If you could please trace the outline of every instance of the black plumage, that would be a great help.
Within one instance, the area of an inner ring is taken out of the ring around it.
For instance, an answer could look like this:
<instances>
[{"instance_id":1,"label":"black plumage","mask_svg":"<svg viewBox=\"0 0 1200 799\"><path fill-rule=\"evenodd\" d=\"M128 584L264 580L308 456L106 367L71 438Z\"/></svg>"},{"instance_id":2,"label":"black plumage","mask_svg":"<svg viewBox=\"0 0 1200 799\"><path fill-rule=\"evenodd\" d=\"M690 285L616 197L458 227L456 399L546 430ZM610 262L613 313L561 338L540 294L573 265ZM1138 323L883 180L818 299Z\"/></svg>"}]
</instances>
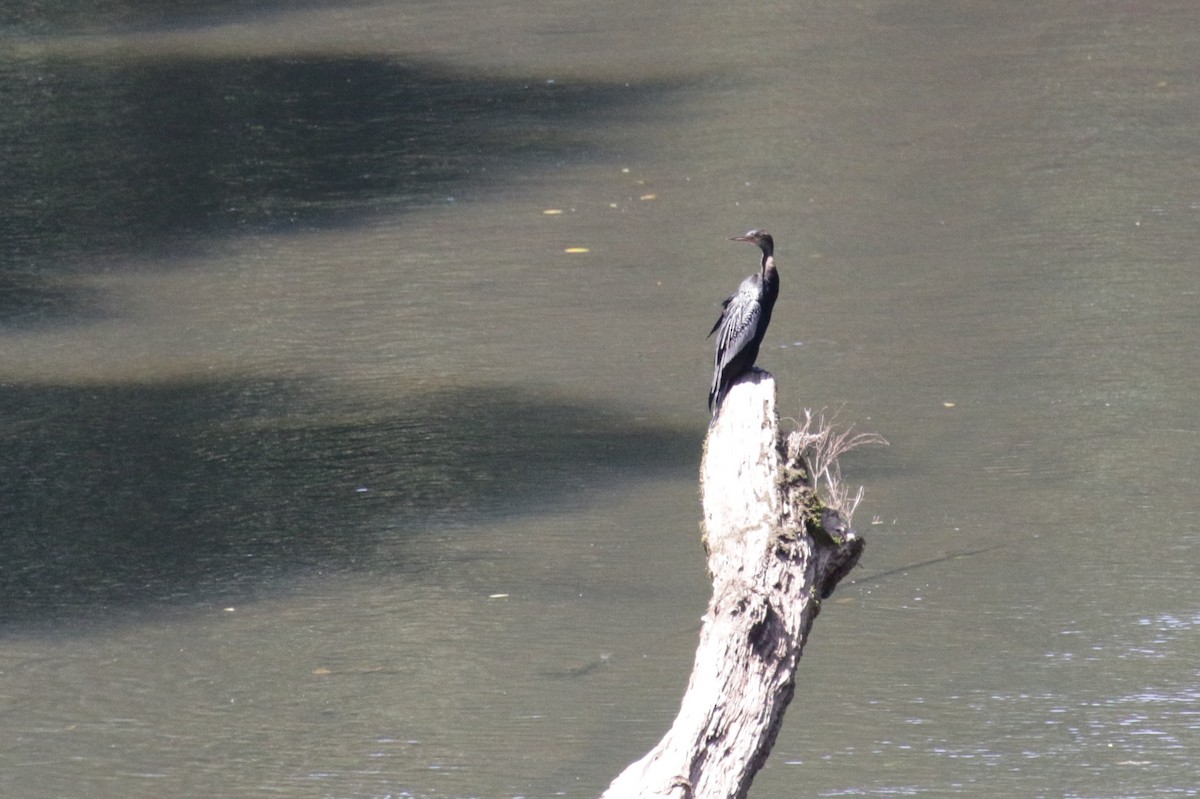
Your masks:
<instances>
[{"instance_id":1,"label":"black plumage","mask_svg":"<svg viewBox=\"0 0 1200 799\"><path fill-rule=\"evenodd\" d=\"M760 271L743 280L737 291L723 302L723 310L709 334L717 333L713 380L709 395L709 408L714 418L726 393L734 381L754 365L779 291L779 279L773 256L773 238L764 230L753 230L730 240L754 243L762 252Z\"/></svg>"}]
</instances>

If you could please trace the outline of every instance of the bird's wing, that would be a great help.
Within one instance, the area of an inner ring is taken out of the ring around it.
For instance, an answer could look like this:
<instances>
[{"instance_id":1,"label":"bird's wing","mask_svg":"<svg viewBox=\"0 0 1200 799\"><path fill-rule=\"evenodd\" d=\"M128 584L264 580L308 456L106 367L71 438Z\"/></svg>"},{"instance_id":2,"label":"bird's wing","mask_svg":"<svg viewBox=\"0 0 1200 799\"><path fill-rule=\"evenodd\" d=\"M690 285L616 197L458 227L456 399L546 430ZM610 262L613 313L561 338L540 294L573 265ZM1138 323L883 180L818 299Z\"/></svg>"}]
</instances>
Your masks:
<instances>
[{"instance_id":1,"label":"bird's wing","mask_svg":"<svg viewBox=\"0 0 1200 799\"><path fill-rule=\"evenodd\" d=\"M730 304L738 294L735 293L726 298L722 303L722 311L715 322L707 337L711 337L719 328L724 320L726 315L726 310Z\"/></svg>"},{"instance_id":2,"label":"bird's wing","mask_svg":"<svg viewBox=\"0 0 1200 799\"><path fill-rule=\"evenodd\" d=\"M753 340L762 314L762 307L755 293L743 291L733 295L727 303L723 314L717 325L719 329L717 344L716 359L721 369Z\"/></svg>"}]
</instances>

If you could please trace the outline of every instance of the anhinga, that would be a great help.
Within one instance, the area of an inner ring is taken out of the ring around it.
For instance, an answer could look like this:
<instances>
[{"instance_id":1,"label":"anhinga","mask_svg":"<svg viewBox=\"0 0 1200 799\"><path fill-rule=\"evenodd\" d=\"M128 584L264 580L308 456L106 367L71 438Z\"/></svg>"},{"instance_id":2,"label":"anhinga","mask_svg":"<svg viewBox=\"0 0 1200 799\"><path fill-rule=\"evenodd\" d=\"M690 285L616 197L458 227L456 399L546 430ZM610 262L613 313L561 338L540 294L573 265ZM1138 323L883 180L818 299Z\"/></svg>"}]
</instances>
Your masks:
<instances>
[{"instance_id":1,"label":"anhinga","mask_svg":"<svg viewBox=\"0 0 1200 799\"><path fill-rule=\"evenodd\" d=\"M773 238L764 230L752 230L742 236L732 237L732 241L750 242L758 246L762 252L760 271L744 279L736 292L723 302L723 310L709 334L718 333L716 348L713 380L709 395L709 408L714 418L726 393L733 382L754 365L779 291L779 280L773 257Z\"/></svg>"}]
</instances>

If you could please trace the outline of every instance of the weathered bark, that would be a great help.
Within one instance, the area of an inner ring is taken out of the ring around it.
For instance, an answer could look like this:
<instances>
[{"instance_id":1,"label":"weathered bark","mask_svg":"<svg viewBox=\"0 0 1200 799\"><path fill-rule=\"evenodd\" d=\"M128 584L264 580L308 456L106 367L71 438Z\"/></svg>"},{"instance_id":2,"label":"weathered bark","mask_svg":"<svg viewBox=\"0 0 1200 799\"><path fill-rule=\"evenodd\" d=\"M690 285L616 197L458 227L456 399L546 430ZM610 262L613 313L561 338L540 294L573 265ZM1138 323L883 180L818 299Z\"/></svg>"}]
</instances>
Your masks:
<instances>
[{"instance_id":1,"label":"weathered bark","mask_svg":"<svg viewBox=\"0 0 1200 799\"><path fill-rule=\"evenodd\" d=\"M673 726L658 745L614 780L601 799L672 797L676 799L726 799L746 796L754 776L769 755L794 689L795 668L821 601L858 560L864 542L843 524L826 524L838 530L819 529L822 506L801 440L781 437L773 377L755 369L733 387L707 437L701 471L705 543L714 591L703 623L690 682Z\"/></svg>"}]
</instances>

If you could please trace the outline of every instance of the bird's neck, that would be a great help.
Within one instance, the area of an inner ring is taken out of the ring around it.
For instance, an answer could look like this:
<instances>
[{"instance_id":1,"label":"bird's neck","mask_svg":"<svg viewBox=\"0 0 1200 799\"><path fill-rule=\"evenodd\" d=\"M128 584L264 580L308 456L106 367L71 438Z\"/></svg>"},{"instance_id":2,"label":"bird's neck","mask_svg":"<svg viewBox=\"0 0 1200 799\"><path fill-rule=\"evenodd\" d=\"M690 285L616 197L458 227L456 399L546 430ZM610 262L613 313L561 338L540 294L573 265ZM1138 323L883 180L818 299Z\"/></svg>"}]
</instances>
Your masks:
<instances>
[{"instance_id":1,"label":"bird's neck","mask_svg":"<svg viewBox=\"0 0 1200 799\"><path fill-rule=\"evenodd\" d=\"M768 271L776 271L772 254L764 253L761 262L761 275L765 276Z\"/></svg>"}]
</instances>

